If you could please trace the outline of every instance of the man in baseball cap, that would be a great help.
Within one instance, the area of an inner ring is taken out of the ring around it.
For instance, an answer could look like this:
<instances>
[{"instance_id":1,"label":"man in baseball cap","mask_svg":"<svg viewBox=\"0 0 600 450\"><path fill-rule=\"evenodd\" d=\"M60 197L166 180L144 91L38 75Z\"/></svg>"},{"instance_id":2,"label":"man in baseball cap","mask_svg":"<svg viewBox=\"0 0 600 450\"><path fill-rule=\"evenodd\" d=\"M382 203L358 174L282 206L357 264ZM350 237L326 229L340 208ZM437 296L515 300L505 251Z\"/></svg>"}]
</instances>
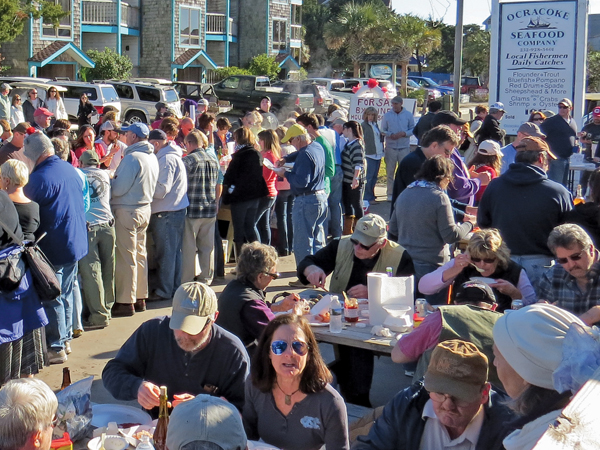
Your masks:
<instances>
[{"instance_id":1,"label":"man in baseball cap","mask_svg":"<svg viewBox=\"0 0 600 450\"><path fill-rule=\"evenodd\" d=\"M212 444L223 450L247 450L247 439L240 414L230 403L217 397L202 394L193 399L185 402L174 409L170 416L167 435L167 446L169 450L185 450L190 443L195 446L192 448L213 448Z\"/></svg>"},{"instance_id":2,"label":"man in baseball cap","mask_svg":"<svg viewBox=\"0 0 600 450\"><path fill-rule=\"evenodd\" d=\"M402 246L387 239L386 221L380 216L370 213L358 220L353 234L331 242L313 255L306 256L298 265L297 273L301 283L325 288L327 277L331 274L329 288L330 292L346 292L349 297L368 298L367 279L368 273L373 272L385 273L387 267L392 267L394 276L409 276L414 274L412 259ZM333 368L337 376L342 394L347 402L369 406L369 394L373 371L373 355L371 351L339 345L340 358Z\"/></svg>"},{"instance_id":3,"label":"man in baseball cap","mask_svg":"<svg viewBox=\"0 0 600 450\"><path fill-rule=\"evenodd\" d=\"M34 122L33 126L38 130L44 132L50 126L51 118L55 115L50 111L43 107L36 109L34 113Z\"/></svg>"},{"instance_id":4,"label":"man in baseball cap","mask_svg":"<svg viewBox=\"0 0 600 450\"><path fill-rule=\"evenodd\" d=\"M502 449L502 440L513 430L508 423L515 415L504 403L506 395L494 391L488 381L488 358L472 343L456 339L439 343L432 352L431 359L423 382L416 383L400 392L386 405L382 414L372 427L367 436L359 436L353 448L357 450L395 448L449 448L459 443L465 444L465 448L475 449L498 450Z\"/></svg>"},{"instance_id":5,"label":"man in baseball cap","mask_svg":"<svg viewBox=\"0 0 600 450\"><path fill-rule=\"evenodd\" d=\"M216 295L209 286L198 282L189 282L181 285L174 295L172 315L153 318L141 325L126 342L113 360L109 361L103 371L102 379L107 390L116 398L122 400L135 400L154 417L158 417L159 395L159 386L166 386L170 401L175 406L200 394L208 394L224 398L240 411L244 401L244 386L249 370L249 357L243 345L239 339L214 323L218 314Z\"/></svg>"},{"instance_id":6,"label":"man in baseball cap","mask_svg":"<svg viewBox=\"0 0 600 450\"><path fill-rule=\"evenodd\" d=\"M551 161L547 174L549 179L566 186L569 169L569 160L575 149L579 149L576 145L576 140L578 133L578 126L571 114L573 109L573 104L571 100L567 98L563 98L557 103L558 112L555 116L549 117L541 124L540 129L547 135L546 140L552 152L558 159Z\"/></svg>"},{"instance_id":7,"label":"man in baseball cap","mask_svg":"<svg viewBox=\"0 0 600 450\"><path fill-rule=\"evenodd\" d=\"M526 137L536 137L545 139L546 135L541 131L538 125L532 122L525 122L517 129L517 136L515 140L501 149L503 155L502 159L501 174L505 173L509 169L510 164L514 163L516 152L516 146Z\"/></svg>"},{"instance_id":8,"label":"man in baseball cap","mask_svg":"<svg viewBox=\"0 0 600 450\"><path fill-rule=\"evenodd\" d=\"M475 136L477 143L479 143L485 140L493 140L498 142L502 146L504 146L504 138L506 134L505 130L501 129L500 123L505 113L505 109L503 103L497 102L490 105L489 112L482 123L481 127L476 132Z\"/></svg>"}]
</instances>

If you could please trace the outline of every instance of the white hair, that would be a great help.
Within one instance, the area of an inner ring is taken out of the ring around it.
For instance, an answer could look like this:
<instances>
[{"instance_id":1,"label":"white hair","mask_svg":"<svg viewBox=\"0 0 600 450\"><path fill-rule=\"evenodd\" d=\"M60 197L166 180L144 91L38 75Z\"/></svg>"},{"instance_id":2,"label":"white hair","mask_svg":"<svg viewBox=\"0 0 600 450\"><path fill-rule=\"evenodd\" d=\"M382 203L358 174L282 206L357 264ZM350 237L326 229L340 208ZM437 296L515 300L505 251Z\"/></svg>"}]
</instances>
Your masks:
<instances>
[{"instance_id":1,"label":"white hair","mask_svg":"<svg viewBox=\"0 0 600 450\"><path fill-rule=\"evenodd\" d=\"M24 378L10 381L0 390L0 450L18 450L25 446L28 440L33 434L46 429L50 426L58 405L57 397L43 381L33 378Z\"/></svg>"},{"instance_id":2,"label":"white hair","mask_svg":"<svg viewBox=\"0 0 600 450\"><path fill-rule=\"evenodd\" d=\"M50 156L55 154L54 147L50 139L43 133L38 131L26 137L24 141L24 155L35 163L36 163L39 158L44 155L48 155Z\"/></svg>"},{"instance_id":3,"label":"white hair","mask_svg":"<svg viewBox=\"0 0 600 450\"><path fill-rule=\"evenodd\" d=\"M16 187L21 187L25 186L28 182L29 178L29 170L26 164L20 160L10 159L0 166L0 176L9 180L10 184Z\"/></svg>"}]
</instances>

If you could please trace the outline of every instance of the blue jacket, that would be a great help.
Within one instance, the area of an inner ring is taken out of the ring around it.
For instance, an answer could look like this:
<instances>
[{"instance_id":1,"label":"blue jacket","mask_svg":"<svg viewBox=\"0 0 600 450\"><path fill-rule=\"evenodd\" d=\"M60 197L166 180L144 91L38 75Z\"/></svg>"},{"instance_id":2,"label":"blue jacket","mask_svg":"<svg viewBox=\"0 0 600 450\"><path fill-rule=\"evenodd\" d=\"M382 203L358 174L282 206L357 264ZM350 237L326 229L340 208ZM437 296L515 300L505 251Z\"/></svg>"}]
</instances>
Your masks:
<instances>
[{"instance_id":1,"label":"blue jacket","mask_svg":"<svg viewBox=\"0 0 600 450\"><path fill-rule=\"evenodd\" d=\"M399 392L385 407L382 414L375 422L367 436L359 436L351 450L418 450L425 427L426 420L422 419L422 413L429 396L422 383L418 382L413 385ZM508 423L515 417L513 412L506 406L502 402L509 398L504 394L491 390L488 403L484 405L484 418L476 450L503 450L502 440L515 429Z\"/></svg>"},{"instance_id":2,"label":"blue jacket","mask_svg":"<svg viewBox=\"0 0 600 450\"><path fill-rule=\"evenodd\" d=\"M307 146L297 151L290 154L285 157L286 162L294 162L294 167L290 172L286 172L285 176L290 184L291 191L296 196L319 190L325 189L325 156L323 148L319 143L312 143Z\"/></svg>"},{"instance_id":3,"label":"blue jacket","mask_svg":"<svg viewBox=\"0 0 600 450\"><path fill-rule=\"evenodd\" d=\"M88 245L83 193L83 182L76 170L68 163L55 156L51 156L35 167L24 190L25 195L39 204L40 220L40 226L35 234L36 238L45 232L48 234L40 241L39 246L54 266L76 263L88 253Z\"/></svg>"}]
</instances>

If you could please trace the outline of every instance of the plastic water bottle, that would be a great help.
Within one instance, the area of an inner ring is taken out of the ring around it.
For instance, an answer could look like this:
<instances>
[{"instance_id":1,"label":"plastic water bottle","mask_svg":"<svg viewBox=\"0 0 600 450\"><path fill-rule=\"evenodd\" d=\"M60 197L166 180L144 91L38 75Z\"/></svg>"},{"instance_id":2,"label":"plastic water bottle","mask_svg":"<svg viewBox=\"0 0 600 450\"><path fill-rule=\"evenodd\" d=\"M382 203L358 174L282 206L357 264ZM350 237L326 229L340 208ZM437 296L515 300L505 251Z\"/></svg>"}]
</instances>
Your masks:
<instances>
[{"instance_id":1,"label":"plastic water bottle","mask_svg":"<svg viewBox=\"0 0 600 450\"><path fill-rule=\"evenodd\" d=\"M330 307L330 322L329 331L332 333L341 333L343 327L342 324L342 320L344 309L337 296L332 296Z\"/></svg>"},{"instance_id":2,"label":"plastic water bottle","mask_svg":"<svg viewBox=\"0 0 600 450\"><path fill-rule=\"evenodd\" d=\"M147 435L142 435L140 441L137 446L136 449L141 450L155 450L153 445L150 443L149 436Z\"/></svg>"}]
</instances>

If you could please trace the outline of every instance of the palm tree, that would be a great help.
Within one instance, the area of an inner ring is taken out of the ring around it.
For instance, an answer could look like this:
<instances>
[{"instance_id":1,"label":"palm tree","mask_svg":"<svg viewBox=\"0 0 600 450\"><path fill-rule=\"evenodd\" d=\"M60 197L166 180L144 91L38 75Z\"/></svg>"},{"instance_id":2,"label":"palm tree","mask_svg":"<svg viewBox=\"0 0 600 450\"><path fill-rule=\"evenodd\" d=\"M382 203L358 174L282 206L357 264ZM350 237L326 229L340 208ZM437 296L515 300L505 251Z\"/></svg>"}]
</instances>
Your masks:
<instances>
[{"instance_id":1,"label":"palm tree","mask_svg":"<svg viewBox=\"0 0 600 450\"><path fill-rule=\"evenodd\" d=\"M328 48L336 50L345 47L346 53L353 63L355 77L360 76L359 60L363 54L375 52L381 29L381 25L391 14L388 9L383 7L383 3L372 3L358 4L351 2L343 6L342 10L332 21L326 24L324 36Z\"/></svg>"}]
</instances>

